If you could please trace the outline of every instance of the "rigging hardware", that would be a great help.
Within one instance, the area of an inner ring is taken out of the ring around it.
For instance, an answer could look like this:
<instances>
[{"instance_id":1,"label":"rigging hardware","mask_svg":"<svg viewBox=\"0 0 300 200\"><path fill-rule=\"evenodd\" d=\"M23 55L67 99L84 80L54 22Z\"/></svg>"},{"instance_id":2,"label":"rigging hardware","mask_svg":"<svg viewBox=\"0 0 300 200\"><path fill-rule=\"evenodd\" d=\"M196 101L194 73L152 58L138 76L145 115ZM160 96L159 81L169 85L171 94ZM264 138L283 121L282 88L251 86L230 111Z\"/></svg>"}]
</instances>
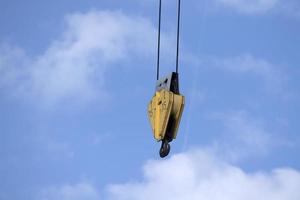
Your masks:
<instances>
[{"instance_id":1,"label":"rigging hardware","mask_svg":"<svg viewBox=\"0 0 300 200\"><path fill-rule=\"evenodd\" d=\"M160 51L161 29L161 16L162 0L159 0L159 11L158 34L157 63L156 91L148 106L148 115L151 125L154 137L157 141L162 141L161 147L159 153L162 158L166 157L170 151L170 142L174 139L176 139L178 129L183 111L184 107L185 98L180 94L179 89L179 77L178 73L179 65L179 54L180 24L181 4L181 0L178 0L177 33L176 65L176 72L172 72L169 76L159 79L160 61Z\"/></svg>"}]
</instances>

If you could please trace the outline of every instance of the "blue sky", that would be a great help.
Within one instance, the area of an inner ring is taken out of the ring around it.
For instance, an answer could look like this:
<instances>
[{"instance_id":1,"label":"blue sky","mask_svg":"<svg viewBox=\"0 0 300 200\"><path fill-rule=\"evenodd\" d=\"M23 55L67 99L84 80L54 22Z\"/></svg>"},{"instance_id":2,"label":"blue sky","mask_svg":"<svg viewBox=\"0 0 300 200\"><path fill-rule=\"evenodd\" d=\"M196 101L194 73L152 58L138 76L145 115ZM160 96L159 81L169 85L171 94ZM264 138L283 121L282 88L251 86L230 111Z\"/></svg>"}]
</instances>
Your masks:
<instances>
[{"instance_id":1,"label":"blue sky","mask_svg":"<svg viewBox=\"0 0 300 200\"><path fill-rule=\"evenodd\" d=\"M111 199L115 200L182 199L233 199L284 199L295 200L300 198L300 160L298 155L300 148L299 124L300 100L300 55L300 3L296 0L214 0L182 1L182 18L180 72L180 91L186 98L186 105L177 139L171 143L172 149L169 158L160 159L158 155L159 144L153 138L147 115L147 105L154 93L156 70L157 1L151 0L53 1L2 1L0 3L0 144L0 200L88 200ZM163 5L161 74L168 75L175 67L176 1L164 0Z\"/></svg>"}]
</instances>

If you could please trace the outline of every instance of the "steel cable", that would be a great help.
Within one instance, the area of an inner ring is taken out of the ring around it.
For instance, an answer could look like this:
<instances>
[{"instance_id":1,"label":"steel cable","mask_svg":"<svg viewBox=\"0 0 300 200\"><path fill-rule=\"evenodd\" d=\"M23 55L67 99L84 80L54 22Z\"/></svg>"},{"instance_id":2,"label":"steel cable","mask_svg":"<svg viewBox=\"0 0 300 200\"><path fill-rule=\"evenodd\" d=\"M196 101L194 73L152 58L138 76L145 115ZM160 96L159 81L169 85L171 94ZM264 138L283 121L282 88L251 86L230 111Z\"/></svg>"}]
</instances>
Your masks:
<instances>
[{"instance_id":1,"label":"steel cable","mask_svg":"<svg viewBox=\"0 0 300 200\"><path fill-rule=\"evenodd\" d=\"M158 32L158 36L157 53L157 70L156 77L158 81L159 79L160 61L160 55L161 31L161 18L162 4L162 0L159 0L159 11ZM179 65L179 55L180 31L180 26L181 8L181 0L178 0L178 5L177 22L177 41L176 58L176 73L178 73Z\"/></svg>"}]
</instances>

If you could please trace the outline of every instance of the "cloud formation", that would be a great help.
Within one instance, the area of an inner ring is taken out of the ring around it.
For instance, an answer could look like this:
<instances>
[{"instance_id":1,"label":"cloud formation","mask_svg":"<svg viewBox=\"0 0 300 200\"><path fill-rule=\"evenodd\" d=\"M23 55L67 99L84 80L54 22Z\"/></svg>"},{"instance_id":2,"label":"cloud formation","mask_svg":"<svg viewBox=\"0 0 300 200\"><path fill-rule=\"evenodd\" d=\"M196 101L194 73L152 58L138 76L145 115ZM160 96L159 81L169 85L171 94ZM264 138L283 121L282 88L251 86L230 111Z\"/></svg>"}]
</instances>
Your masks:
<instances>
[{"instance_id":1,"label":"cloud formation","mask_svg":"<svg viewBox=\"0 0 300 200\"><path fill-rule=\"evenodd\" d=\"M110 194L110 199L119 200L148 200L153 199L180 200L184 199L195 200L203 199L210 200L238 200L242 199L247 200L261 200L265 199L280 200L284 199L293 200L298 200L300 197L299 186L300 188L300 175L299 171L287 168L275 169L269 172L260 172L248 173L237 167L225 162L218 160L212 155L206 152L197 149L196 151L174 155L170 159L162 161L149 161L144 167L144 177L142 181L119 184L109 186L108 190Z\"/></svg>"},{"instance_id":2,"label":"cloud formation","mask_svg":"<svg viewBox=\"0 0 300 200\"><path fill-rule=\"evenodd\" d=\"M224 6L234 9L241 13L252 14L258 14L267 12L271 10L275 7L279 0L216 0L217 3Z\"/></svg>"},{"instance_id":3,"label":"cloud formation","mask_svg":"<svg viewBox=\"0 0 300 200\"><path fill-rule=\"evenodd\" d=\"M165 160L151 160L146 163L143 168L143 178L139 181L130 181L125 183L108 185L104 190L101 190L91 183L86 182L49 187L44 189L38 194L37 199L50 200L97 200L101 199L112 200L149 200L153 199L180 200L184 199L195 200L238 200L242 199L247 200L262 200L266 199L279 200L285 199L288 200L298 200L300 197L299 186L300 188L300 172L294 169L288 168L280 168L267 171L246 172L237 166L233 165L226 161L218 159L219 157L202 149L194 149L194 150L174 155L170 158Z\"/></svg>"},{"instance_id":4,"label":"cloud formation","mask_svg":"<svg viewBox=\"0 0 300 200\"><path fill-rule=\"evenodd\" d=\"M93 11L86 13L80 13L69 15L65 18L66 27L61 37L51 43L45 52L34 57L27 58L26 53L19 48L9 47L0 49L3 53L0 56L0 86L5 87L10 86L13 91L21 90L24 94L34 97L47 104L54 104L66 101L73 102L88 102L101 99L106 97L107 93L105 89L105 73L110 67L115 66L122 61L136 57L146 57L154 52L154 43L156 36L156 30L149 20L139 17L131 17L126 15L121 12L101 11Z\"/></svg>"},{"instance_id":5,"label":"cloud formation","mask_svg":"<svg viewBox=\"0 0 300 200\"><path fill-rule=\"evenodd\" d=\"M213 119L221 121L223 126L222 130L223 130L222 134L215 140L214 140L212 145L208 147L208 150L219 156L221 158L233 162L239 161L248 158L264 156L269 153L275 148L286 144L282 141L284 140L279 140L277 136L273 133L268 131L263 121L250 115L247 111L243 110L237 110L221 113L213 113L212 116Z\"/></svg>"},{"instance_id":6,"label":"cloud formation","mask_svg":"<svg viewBox=\"0 0 300 200\"><path fill-rule=\"evenodd\" d=\"M284 73L279 66L273 64L264 59L258 58L250 54L242 54L234 57L220 58L213 57L203 60L204 64L208 65L208 66L225 70L237 73L246 74L251 74L255 75L263 80L266 88L269 92L274 93L279 93L283 91L284 83L286 78Z\"/></svg>"},{"instance_id":7,"label":"cloud formation","mask_svg":"<svg viewBox=\"0 0 300 200\"><path fill-rule=\"evenodd\" d=\"M282 14L286 16L288 16L299 19L300 15L300 6L299 1L295 0L214 0L215 5L219 8L223 8L232 10L237 12L241 14L250 15L254 16L259 15L271 13Z\"/></svg>"},{"instance_id":8,"label":"cloud formation","mask_svg":"<svg viewBox=\"0 0 300 200\"><path fill-rule=\"evenodd\" d=\"M92 185L88 183L78 183L80 184L71 185L67 184L59 187L58 186L54 187L50 187L43 190L41 192L38 196L38 199L47 200L98 200L100 199L100 195L96 188Z\"/></svg>"}]
</instances>

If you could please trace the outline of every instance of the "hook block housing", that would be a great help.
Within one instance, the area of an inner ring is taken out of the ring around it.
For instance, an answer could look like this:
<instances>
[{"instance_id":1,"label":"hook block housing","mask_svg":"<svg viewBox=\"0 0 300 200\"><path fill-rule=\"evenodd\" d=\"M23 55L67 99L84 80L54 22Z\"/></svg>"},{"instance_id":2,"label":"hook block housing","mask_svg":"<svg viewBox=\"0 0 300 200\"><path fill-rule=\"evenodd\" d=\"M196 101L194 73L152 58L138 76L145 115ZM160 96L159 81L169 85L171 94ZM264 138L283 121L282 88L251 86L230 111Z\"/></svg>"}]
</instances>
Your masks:
<instances>
[{"instance_id":1,"label":"hook block housing","mask_svg":"<svg viewBox=\"0 0 300 200\"><path fill-rule=\"evenodd\" d=\"M178 74L173 72L171 75L157 81L156 87L156 91L153 97L148 105L148 115L151 125L154 137L157 141L165 140L169 142L176 138L178 129L183 111L185 102L185 97L179 94Z\"/></svg>"}]
</instances>

